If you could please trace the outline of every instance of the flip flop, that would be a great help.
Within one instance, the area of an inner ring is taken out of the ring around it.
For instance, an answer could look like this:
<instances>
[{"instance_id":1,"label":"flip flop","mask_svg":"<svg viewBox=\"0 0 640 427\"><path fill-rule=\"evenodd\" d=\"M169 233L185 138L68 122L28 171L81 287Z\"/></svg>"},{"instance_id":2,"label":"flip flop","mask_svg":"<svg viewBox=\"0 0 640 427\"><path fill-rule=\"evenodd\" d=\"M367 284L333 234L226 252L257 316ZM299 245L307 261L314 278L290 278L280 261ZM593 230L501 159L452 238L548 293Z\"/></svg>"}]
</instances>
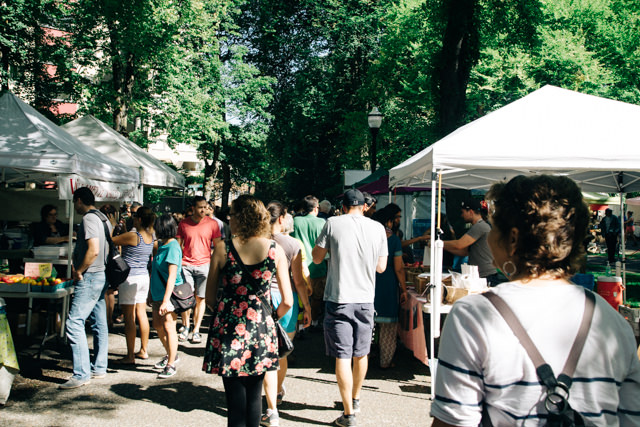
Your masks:
<instances>
[{"instance_id":1,"label":"flip flop","mask_svg":"<svg viewBox=\"0 0 640 427\"><path fill-rule=\"evenodd\" d=\"M149 358L148 353L145 353L145 356L143 357L140 352L136 352L138 353L135 353L135 358L145 360Z\"/></svg>"}]
</instances>

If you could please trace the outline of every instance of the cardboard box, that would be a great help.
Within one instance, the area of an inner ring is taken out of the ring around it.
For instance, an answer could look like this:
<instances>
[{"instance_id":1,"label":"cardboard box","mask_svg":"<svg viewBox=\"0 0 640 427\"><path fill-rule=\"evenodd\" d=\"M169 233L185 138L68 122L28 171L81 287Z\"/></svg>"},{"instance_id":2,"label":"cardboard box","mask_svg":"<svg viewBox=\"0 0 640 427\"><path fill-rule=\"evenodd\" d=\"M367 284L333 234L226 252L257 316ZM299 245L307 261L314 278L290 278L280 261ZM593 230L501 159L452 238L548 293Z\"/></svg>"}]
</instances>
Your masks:
<instances>
[{"instance_id":1,"label":"cardboard box","mask_svg":"<svg viewBox=\"0 0 640 427\"><path fill-rule=\"evenodd\" d=\"M21 313L15 314L11 315L7 315L7 317L12 335L16 337L24 336L26 335L27 317L26 313ZM30 335L35 336L44 334L46 326L46 314L37 312L33 312L31 319L31 326Z\"/></svg>"},{"instance_id":2,"label":"cardboard box","mask_svg":"<svg viewBox=\"0 0 640 427\"><path fill-rule=\"evenodd\" d=\"M638 337L640 336L640 308L633 308L622 305L621 304L618 308L621 315L628 321L632 328L635 336Z\"/></svg>"}]
</instances>

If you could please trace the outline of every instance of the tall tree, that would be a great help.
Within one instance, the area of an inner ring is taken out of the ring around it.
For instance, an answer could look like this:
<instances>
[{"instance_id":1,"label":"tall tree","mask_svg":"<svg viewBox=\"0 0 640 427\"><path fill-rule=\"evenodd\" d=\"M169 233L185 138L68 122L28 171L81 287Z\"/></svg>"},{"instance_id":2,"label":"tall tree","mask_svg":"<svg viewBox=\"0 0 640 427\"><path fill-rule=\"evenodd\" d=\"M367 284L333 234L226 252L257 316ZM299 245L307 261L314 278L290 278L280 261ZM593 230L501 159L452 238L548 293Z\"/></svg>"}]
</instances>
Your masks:
<instances>
[{"instance_id":1,"label":"tall tree","mask_svg":"<svg viewBox=\"0 0 640 427\"><path fill-rule=\"evenodd\" d=\"M0 15L2 22L0 26L0 91L10 90L24 97L49 118L56 120L52 109L59 104L61 98L68 98L74 95L73 83L67 33L67 23L65 19L66 6L54 0L17 0L15 1L0 1Z\"/></svg>"},{"instance_id":2,"label":"tall tree","mask_svg":"<svg viewBox=\"0 0 640 427\"><path fill-rule=\"evenodd\" d=\"M163 73L166 63L170 59L168 55L170 43L176 31L182 3L169 0L136 0L125 2L114 0L80 0L73 3L75 59L84 71L85 109L111 123L116 131L126 134L129 116L138 116L143 117L147 115L152 96L163 91L155 85L158 81L157 76Z\"/></svg>"}]
</instances>

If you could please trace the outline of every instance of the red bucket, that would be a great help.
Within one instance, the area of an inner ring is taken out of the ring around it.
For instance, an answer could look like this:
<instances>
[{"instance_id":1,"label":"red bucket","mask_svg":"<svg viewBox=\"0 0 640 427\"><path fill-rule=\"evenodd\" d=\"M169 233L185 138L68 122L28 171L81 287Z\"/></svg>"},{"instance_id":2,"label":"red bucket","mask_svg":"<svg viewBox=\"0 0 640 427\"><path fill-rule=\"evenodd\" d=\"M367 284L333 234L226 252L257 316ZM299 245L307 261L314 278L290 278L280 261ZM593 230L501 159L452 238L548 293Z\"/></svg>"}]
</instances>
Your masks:
<instances>
[{"instance_id":1,"label":"red bucket","mask_svg":"<svg viewBox=\"0 0 640 427\"><path fill-rule=\"evenodd\" d=\"M597 278L597 293L605 299L617 312L618 306L623 304L623 292L622 278L614 276L602 276Z\"/></svg>"}]
</instances>

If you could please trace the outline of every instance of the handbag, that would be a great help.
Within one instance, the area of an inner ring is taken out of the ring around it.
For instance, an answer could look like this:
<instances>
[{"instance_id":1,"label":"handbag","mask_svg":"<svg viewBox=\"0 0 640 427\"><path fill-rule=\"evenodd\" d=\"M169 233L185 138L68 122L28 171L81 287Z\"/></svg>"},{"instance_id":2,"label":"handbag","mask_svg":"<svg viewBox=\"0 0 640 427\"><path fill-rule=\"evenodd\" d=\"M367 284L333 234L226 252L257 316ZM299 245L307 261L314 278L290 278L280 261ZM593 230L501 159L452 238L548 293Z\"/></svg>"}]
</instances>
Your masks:
<instances>
[{"instance_id":1,"label":"handbag","mask_svg":"<svg viewBox=\"0 0 640 427\"><path fill-rule=\"evenodd\" d=\"M193 309L196 305L196 300L194 291L189 283L185 279L182 269L180 272L183 280L182 284L174 287L170 299L170 303L173 305L175 314L180 314L188 310ZM164 281L158 269L156 272L163 283Z\"/></svg>"},{"instance_id":2,"label":"handbag","mask_svg":"<svg viewBox=\"0 0 640 427\"><path fill-rule=\"evenodd\" d=\"M585 426L584 420L578 411L573 410L569 403L569 391L572 384L572 378L587 337L592 320L595 306L595 298L592 292L585 289L585 307L579 330L571 348L570 352L560 375L556 377L550 365L546 363L539 351L514 313L502 298L490 291L481 294L491 302L504 319L527 353L530 359L534 364L539 380L546 388L546 397L544 403L547 414L542 415L546 420L545 426L553 427L576 426ZM486 404L483 408L483 412L481 425L487 427L492 426L487 409Z\"/></svg>"},{"instance_id":3,"label":"handbag","mask_svg":"<svg viewBox=\"0 0 640 427\"><path fill-rule=\"evenodd\" d=\"M287 334L284 328L280 323L275 312L272 307L271 303L265 303L266 297L265 293L261 291L255 295L257 296L261 302L263 311L266 316L271 316L275 323L278 348L278 354L279 358L286 358L294 349L293 343ZM257 290L259 287L257 281L250 273L242 261L232 242L230 242L230 248L235 258L244 271L246 276L254 283L254 286Z\"/></svg>"},{"instance_id":4,"label":"handbag","mask_svg":"<svg viewBox=\"0 0 640 427\"><path fill-rule=\"evenodd\" d=\"M109 246L109 250L105 267L105 272L106 280L111 289L117 289L121 283L123 283L128 277L130 271L130 267L124 259L123 259L113 243L107 224L108 219L99 215L97 210L91 210L90 213L94 213L103 223L106 240Z\"/></svg>"},{"instance_id":5,"label":"handbag","mask_svg":"<svg viewBox=\"0 0 640 427\"><path fill-rule=\"evenodd\" d=\"M183 280L183 284L176 286L175 285L169 300L174 307L174 311L177 315L185 311L192 309L196 306L196 300L194 292L190 284Z\"/></svg>"}]
</instances>

